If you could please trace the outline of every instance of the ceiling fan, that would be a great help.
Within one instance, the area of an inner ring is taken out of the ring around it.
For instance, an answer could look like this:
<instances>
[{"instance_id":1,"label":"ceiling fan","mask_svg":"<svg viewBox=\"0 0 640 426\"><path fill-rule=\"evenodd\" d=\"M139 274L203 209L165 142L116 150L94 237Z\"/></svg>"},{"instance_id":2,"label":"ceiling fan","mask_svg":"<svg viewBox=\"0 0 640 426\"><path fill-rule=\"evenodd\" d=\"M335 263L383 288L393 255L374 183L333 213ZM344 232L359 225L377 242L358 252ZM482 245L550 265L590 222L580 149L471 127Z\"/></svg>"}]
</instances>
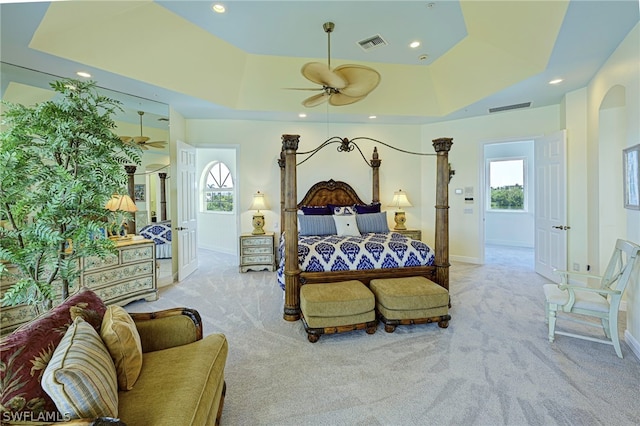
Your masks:
<instances>
[{"instance_id":1,"label":"ceiling fan","mask_svg":"<svg viewBox=\"0 0 640 426\"><path fill-rule=\"evenodd\" d=\"M138 144L142 149L147 150L151 147L157 148L161 149L165 147L166 143L165 141L153 141L149 142L150 137L143 136L143 131L142 118L145 112L141 111L137 111L140 118L140 136L120 136L120 139L125 143Z\"/></svg>"},{"instance_id":2,"label":"ceiling fan","mask_svg":"<svg viewBox=\"0 0 640 426\"><path fill-rule=\"evenodd\" d=\"M322 26L328 37L328 63L312 62L303 65L301 72L304 77L313 82L323 87L315 89L297 89L301 90L321 90L322 93L307 98L301 104L306 107L313 107L328 101L330 105L339 106L355 103L363 99L378 86L381 78L377 71L367 66L351 64L341 65L332 70L330 54L331 50L330 35L336 26L331 22L326 22Z\"/></svg>"}]
</instances>

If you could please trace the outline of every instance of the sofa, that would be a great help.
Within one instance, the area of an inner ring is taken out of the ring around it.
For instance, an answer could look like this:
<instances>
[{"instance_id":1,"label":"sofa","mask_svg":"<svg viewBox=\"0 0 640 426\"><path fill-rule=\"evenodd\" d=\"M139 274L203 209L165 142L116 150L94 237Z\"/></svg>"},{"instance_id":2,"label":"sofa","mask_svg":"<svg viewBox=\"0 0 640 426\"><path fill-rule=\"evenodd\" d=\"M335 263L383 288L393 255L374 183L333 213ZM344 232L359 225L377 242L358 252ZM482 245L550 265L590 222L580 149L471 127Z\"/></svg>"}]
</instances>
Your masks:
<instances>
[{"instance_id":1,"label":"sofa","mask_svg":"<svg viewBox=\"0 0 640 426\"><path fill-rule=\"evenodd\" d=\"M129 314L119 306L105 306L98 296L89 289L82 289L61 304L0 340L1 407L0 418L2 424L113 424L133 426L192 425L211 425L220 423L226 390L224 371L228 350L228 343L223 333L204 336L201 319L197 311L189 308L177 308L155 312Z\"/></svg>"}]
</instances>

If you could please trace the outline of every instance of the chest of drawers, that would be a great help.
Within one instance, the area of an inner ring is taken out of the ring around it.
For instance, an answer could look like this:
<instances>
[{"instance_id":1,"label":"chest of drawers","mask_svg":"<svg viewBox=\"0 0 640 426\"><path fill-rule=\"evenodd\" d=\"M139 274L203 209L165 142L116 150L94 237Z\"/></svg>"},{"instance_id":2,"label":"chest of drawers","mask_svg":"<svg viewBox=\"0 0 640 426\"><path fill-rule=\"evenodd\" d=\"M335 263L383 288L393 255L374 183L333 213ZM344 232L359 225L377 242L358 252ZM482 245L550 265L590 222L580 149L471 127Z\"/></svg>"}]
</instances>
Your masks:
<instances>
[{"instance_id":1,"label":"chest of drawers","mask_svg":"<svg viewBox=\"0 0 640 426\"><path fill-rule=\"evenodd\" d=\"M261 235L245 234L241 234L239 244L240 272L246 272L249 270L262 270L275 271L275 265L274 238L274 233L266 233Z\"/></svg>"},{"instance_id":2,"label":"chest of drawers","mask_svg":"<svg viewBox=\"0 0 640 426\"><path fill-rule=\"evenodd\" d=\"M135 300L144 299L151 301L157 299L157 287L155 267L155 244L149 240L130 240L116 243L118 250L116 254L102 259L90 257L83 259L83 273L81 277L82 285L90 288L108 304L124 305Z\"/></svg>"},{"instance_id":3,"label":"chest of drawers","mask_svg":"<svg viewBox=\"0 0 640 426\"><path fill-rule=\"evenodd\" d=\"M392 232L400 233L401 234L416 240L421 240L421 230L417 229L396 230L392 230Z\"/></svg>"},{"instance_id":4,"label":"chest of drawers","mask_svg":"<svg viewBox=\"0 0 640 426\"><path fill-rule=\"evenodd\" d=\"M150 240L128 240L116 242L117 253L104 258L92 257L85 258L80 261L82 272L78 280L70 285L69 292L73 293L79 289L78 285L89 287L108 305L115 304L122 306L130 302L141 299L152 301L157 299L157 287L155 261L155 244ZM34 318L36 314L35 309L27 304L8 307L3 307L0 326L1 334L5 334ZM2 293L14 283L8 280L0 282L0 289ZM61 297L56 297L54 305L60 303Z\"/></svg>"}]
</instances>

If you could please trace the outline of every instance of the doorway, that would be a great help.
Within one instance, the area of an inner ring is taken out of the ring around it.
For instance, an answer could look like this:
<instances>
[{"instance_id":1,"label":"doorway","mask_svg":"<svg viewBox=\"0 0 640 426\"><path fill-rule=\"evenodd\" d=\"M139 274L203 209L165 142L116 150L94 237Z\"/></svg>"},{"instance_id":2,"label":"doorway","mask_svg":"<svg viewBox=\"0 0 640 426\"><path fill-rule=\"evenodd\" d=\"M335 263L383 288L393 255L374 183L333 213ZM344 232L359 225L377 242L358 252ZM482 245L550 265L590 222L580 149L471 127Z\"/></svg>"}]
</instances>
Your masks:
<instances>
[{"instance_id":1,"label":"doorway","mask_svg":"<svg viewBox=\"0 0 640 426\"><path fill-rule=\"evenodd\" d=\"M534 139L527 139L483 144L483 171L482 188L484 212L483 234L484 264L490 264L518 266L524 269L534 270L535 222L535 163Z\"/></svg>"}]
</instances>

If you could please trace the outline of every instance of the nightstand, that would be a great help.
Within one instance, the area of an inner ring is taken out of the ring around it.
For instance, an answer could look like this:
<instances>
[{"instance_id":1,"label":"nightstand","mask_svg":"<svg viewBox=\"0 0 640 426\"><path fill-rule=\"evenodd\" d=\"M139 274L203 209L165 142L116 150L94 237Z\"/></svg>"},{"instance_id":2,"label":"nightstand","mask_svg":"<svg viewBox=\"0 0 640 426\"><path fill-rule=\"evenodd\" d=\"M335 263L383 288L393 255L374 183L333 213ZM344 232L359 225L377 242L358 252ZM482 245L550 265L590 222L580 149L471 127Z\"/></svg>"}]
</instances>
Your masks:
<instances>
[{"instance_id":1,"label":"nightstand","mask_svg":"<svg viewBox=\"0 0 640 426\"><path fill-rule=\"evenodd\" d=\"M395 232L406 236L416 240L421 240L421 230L417 229L396 230L392 229L391 228L391 232Z\"/></svg>"},{"instance_id":2,"label":"nightstand","mask_svg":"<svg viewBox=\"0 0 640 426\"><path fill-rule=\"evenodd\" d=\"M239 250L240 264L239 268L240 272L246 272L250 270L256 271L265 269L269 271L275 271L274 233L268 233L255 235L249 233L240 235Z\"/></svg>"}]
</instances>

